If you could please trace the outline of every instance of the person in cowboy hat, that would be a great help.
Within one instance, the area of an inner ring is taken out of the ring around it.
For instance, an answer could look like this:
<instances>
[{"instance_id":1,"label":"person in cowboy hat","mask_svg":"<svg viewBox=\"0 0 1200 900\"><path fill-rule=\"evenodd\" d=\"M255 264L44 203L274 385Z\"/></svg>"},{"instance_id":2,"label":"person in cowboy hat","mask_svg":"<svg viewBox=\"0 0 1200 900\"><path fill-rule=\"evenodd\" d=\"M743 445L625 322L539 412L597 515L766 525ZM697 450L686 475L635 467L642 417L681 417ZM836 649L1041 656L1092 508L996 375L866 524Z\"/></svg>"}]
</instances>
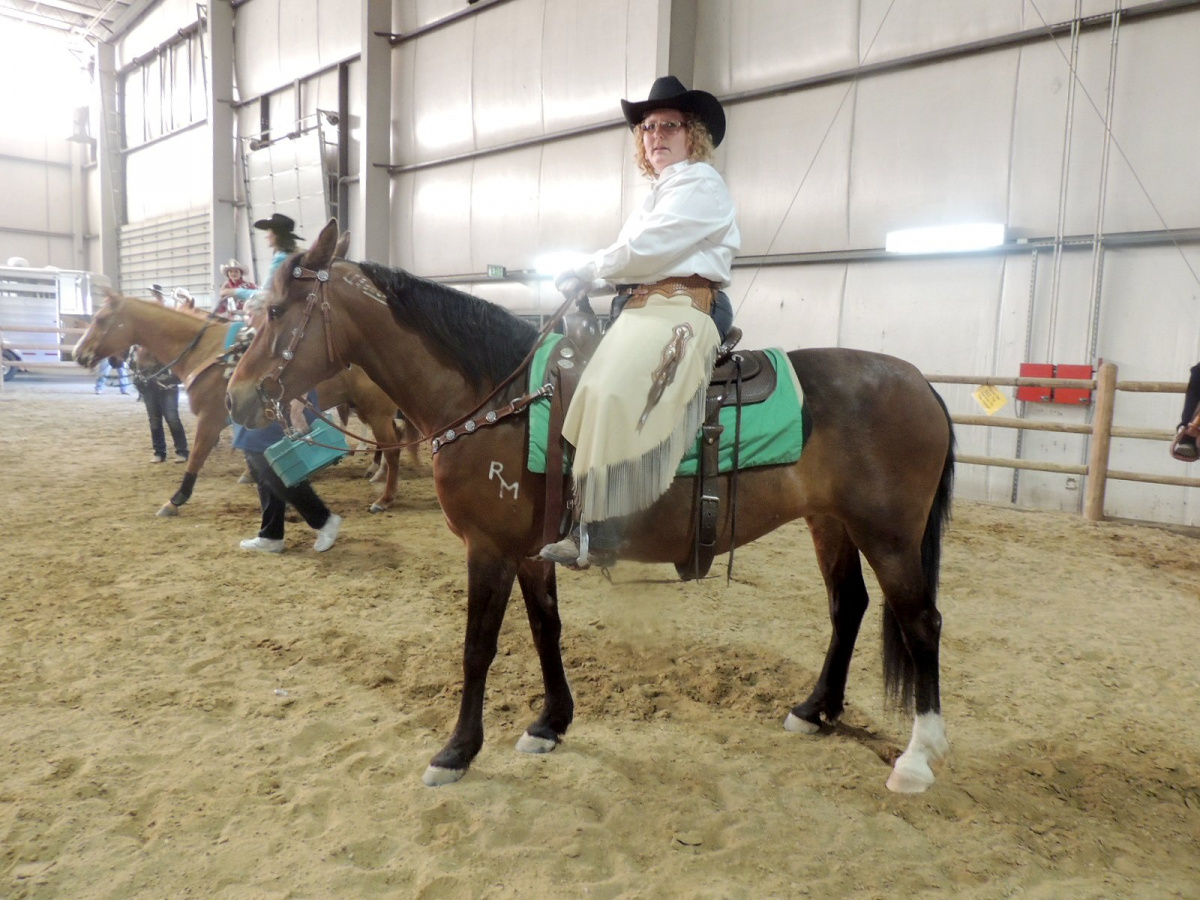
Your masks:
<instances>
[{"instance_id":1,"label":"person in cowboy hat","mask_svg":"<svg viewBox=\"0 0 1200 900\"><path fill-rule=\"evenodd\" d=\"M633 131L637 164L653 182L649 196L624 224L614 244L591 255L586 263L559 275L554 284L567 297L585 298L589 291L614 286L626 297L620 315L614 320L581 377L564 422L563 435L573 446L574 508L578 530L542 549L541 558L583 569L590 564L609 565L616 559L623 518L645 510L669 488L685 450L694 443L703 416L706 387L720 339L711 314L716 293L730 283L732 259L741 245L734 205L724 182L709 161L727 131L723 107L711 93L687 89L676 77L657 78L644 102L621 101L625 119Z\"/></svg>"},{"instance_id":2,"label":"person in cowboy hat","mask_svg":"<svg viewBox=\"0 0 1200 900\"><path fill-rule=\"evenodd\" d=\"M263 289L269 287L278 268L287 257L299 249L298 242L301 238L294 233L295 224L293 219L281 213L274 213L268 218L254 221L254 227L265 231L268 245L273 251ZM230 295L243 305L257 292L254 288L240 287L233 290ZM222 296L226 295L223 289Z\"/></svg>"},{"instance_id":3,"label":"person in cowboy hat","mask_svg":"<svg viewBox=\"0 0 1200 900\"><path fill-rule=\"evenodd\" d=\"M162 286L156 283L150 285L149 289L152 296L152 300L161 305L166 305L165 302L164 290Z\"/></svg>"},{"instance_id":4,"label":"person in cowboy hat","mask_svg":"<svg viewBox=\"0 0 1200 900\"><path fill-rule=\"evenodd\" d=\"M219 315L223 315L231 318L239 316L244 310L246 299L238 299L237 291L241 290L245 292L247 298L257 289L257 285L245 278L243 268L236 258L232 258L220 267L222 275L226 279L219 291L220 300L215 311Z\"/></svg>"}]
</instances>

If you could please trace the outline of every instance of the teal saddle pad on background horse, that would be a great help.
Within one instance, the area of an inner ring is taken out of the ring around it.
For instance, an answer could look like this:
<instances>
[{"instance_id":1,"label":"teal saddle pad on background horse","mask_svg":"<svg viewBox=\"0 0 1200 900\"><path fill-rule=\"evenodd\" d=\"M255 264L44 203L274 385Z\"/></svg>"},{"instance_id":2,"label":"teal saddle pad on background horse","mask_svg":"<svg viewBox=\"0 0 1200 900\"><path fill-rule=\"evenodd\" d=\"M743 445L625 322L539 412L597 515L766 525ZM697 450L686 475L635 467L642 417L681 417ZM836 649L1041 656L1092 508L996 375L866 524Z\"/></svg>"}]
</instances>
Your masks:
<instances>
[{"instance_id":1,"label":"teal saddle pad on background horse","mask_svg":"<svg viewBox=\"0 0 1200 900\"><path fill-rule=\"evenodd\" d=\"M775 348L765 350L778 374L776 390L760 403L743 406L741 412L741 444L738 463L740 469L794 463L799 459L803 446L801 399L797 380L784 351ZM546 469L546 446L548 438L550 414L550 398L540 398L529 406L530 421L527 465L529 472L544 473ZM721 409L720 420L724 428L720 439L719 472L732 471L737 408L729 406ZM544 384L547 362L562 335L552 334L546 338L530 365L529 391L537 390ZM698 434L696 443L684 457L677 471L677 476L690 477L697 474L700 439ZM731 382L730 391L736 389Z\"/></svg>"}]
</instances>

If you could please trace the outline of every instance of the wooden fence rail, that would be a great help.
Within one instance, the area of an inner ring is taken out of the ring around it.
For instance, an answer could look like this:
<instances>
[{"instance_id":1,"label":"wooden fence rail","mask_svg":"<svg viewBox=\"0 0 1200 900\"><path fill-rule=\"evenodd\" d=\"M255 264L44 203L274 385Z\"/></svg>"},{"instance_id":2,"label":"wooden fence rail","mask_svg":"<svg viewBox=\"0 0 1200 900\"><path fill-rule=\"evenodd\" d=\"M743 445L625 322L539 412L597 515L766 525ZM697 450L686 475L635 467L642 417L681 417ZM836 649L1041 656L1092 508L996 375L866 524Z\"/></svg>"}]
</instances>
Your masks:
<instances>
[{"instance_id":1,"label":"wooden fence rail","mask_svg":"<svg viewBox=\"0 0 1200 900\"><path fill-rule=\"evenodd\" d=\"M1092 424L1071 424L975 415L951 415L955 424L1090 435L1088 465L1075 465L1029 460L962 455L957 458L961 463L1079 475L1087 477L1083 514L1090 521L1102 521L1105 494L1108 480L1117 480L1200 488L1200 478L1149 474L1108 469L1112 437L1170 442L1174 437L1174 431L1116 426L1113 422L1116 392L1120 391L1140 393L1185 393L1187 385L1183 382L1118 382L1116 364L1102 363L1095 379L1012 378L945 375L926 375L930 383L1005 386L1030 386L1093 390L1096 399Z\"/></svg>"}]
</instances>

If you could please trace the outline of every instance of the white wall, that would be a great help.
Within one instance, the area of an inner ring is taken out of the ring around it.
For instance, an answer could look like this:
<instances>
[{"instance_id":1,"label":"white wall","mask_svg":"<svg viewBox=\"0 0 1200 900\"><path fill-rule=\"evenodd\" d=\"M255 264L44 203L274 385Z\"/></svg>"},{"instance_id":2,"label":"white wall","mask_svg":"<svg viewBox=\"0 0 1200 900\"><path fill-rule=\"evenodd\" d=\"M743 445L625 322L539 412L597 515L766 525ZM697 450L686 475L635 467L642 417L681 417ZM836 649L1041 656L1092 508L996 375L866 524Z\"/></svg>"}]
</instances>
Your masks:
<instances>
[{"instance_id":1,"label":"white wall","mask_svg":"<svg viewBox=\"0 0 1200 900\"><path fill-rule=\"evenodd\" d=\"M1200 228L1200 162L1194 151L1200 133L1199 9L1124 20L1117 34L1115 67L1110 73L1111 29L1086 27L1079 33L1075 86L1069 66L1072 36L1004 41L1070 19L1073 0L869 0L857 5L813 0L698 0L693 85L725 97L730 131L717 159L738 205L746 255L795 255L794 264L737 268L731 293L749 344L854 346L899 354L931 373L1015 376L1021 361L1085 364L1114 360L1126 379L1181 381L1200 352L1197 279L1183 257L1197 253L1195 245L1110 248L1099 266L1090 246L1054 254L1053 249L959 259L856 260L853 251L879 251L889 229L963 221L1003 221L1014 239L1089 235L1100 221L1106 234ZM645 187L630 162L630 135L619 125L567 140L538 140L565 130L619 120L619 98L642 98L663 65L665 15L657 2L514 0L401 43L394 52L393 239L397 264L430 276L480 274L492 263L520 270L549 249L594 249L609 242ZM1079 508L1082 485L1061 475L963 466L959 495L1065 509ZM1081 464L1087 456L1085 438L1039 433L992 429L962 428L963 452ZM1109 490L1109 513L1200 524L1200 503L1185 489L1115 483ZM1162 444L1118 439L1114 468L1181 473ZM1177 418L1178 396L1137 395L1120 400L1150 427L1168 428ZM999 44L795 89L790 83L989 40ZM545 289L473 285L476 292L525 312L555 305ZM460 11L459 3L394 4L401 32L428 25ZM1080 424L1089 421L1090 408L1028 404L1023 415ZM956 412L980 413L966 386L941 389ZM1105 111L1112 74L1112 137L1105 181ZM1088 0L1084 16L1105 16L1113 4Z\"/></svg>"}]
</instances>

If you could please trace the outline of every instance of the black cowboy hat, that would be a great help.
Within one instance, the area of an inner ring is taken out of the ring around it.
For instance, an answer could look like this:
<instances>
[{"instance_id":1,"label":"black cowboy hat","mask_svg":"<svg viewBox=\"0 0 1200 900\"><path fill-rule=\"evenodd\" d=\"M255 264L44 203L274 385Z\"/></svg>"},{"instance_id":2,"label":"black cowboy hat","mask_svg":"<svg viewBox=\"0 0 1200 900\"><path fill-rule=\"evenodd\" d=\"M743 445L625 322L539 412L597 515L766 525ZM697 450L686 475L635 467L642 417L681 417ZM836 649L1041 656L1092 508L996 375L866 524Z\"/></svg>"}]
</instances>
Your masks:
<instances>
[{"instance_id":1,"label":"black cowboy hat","mask_svg":"<svg viewBox=\"0 0 1200 900\"><path fill-rule=\"evenodd\" d=\"M646 101L640 102L620 101L625 117L631 128L636 127L649 112L658 109L673 109L693 114L703 122L712 138L714 147L719 145L723 139L726 128L725 116L722 105L714 95L700 90L688 90L676 77L668 75L655 80Z\"/></svg>"},{"instance_id":2,"label":"black cowboy hat","mask_svg":"<svg viewBox=\"0 0 1200 900\"><path fill-rule=\"evenodd\" d=\"M287 216L279 213L273 213L268 219L261 219L254 222L254 227L260 229L269 230L281 235L289 235L294 238L301 239L293 231L295 224L294 220Z\"/></svg>"}]
</instances>

